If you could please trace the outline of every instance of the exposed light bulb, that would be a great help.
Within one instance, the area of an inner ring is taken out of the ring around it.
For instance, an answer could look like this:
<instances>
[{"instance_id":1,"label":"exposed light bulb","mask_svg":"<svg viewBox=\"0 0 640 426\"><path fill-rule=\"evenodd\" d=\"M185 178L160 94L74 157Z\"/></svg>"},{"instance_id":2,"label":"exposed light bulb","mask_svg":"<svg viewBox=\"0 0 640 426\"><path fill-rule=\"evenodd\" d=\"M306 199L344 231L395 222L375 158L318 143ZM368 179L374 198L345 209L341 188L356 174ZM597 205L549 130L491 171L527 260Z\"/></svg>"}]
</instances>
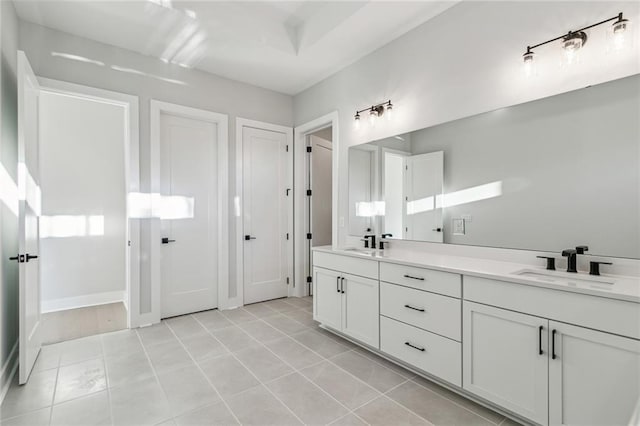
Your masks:
<instances>
[{"instance_id":1,"label":"exposed light bulb","mask_svg":"<svg viewBox=\"0 0 640 426\"><path fill-rule=\"evenodd\" d=\"M625 48L629 38L630 26L630 22L626 19L625 19L620 15L617 21L612 24L610 31L610 42L611 48L615 51L619 51Z\"/></svg>"},{"instance_id":2,"label":"exposed light bulb","mask_svg":"<svg viewBox=\"0 0 640 426\"><path fill-rule=\"evenodd\" d=\"M576 33L570 33L564 38L562 42L562 46L564 53L564 61L567 65L571 65L579 62L579 51L583 46L586 41L587 35L583 32L578 32Z\"/></svg>"},{"instance_id":3,"label":"exposed light bulb","mask_svg":"<svg viewBox=\"0 0 640 426\"><path fill-rule=\"evenodd\" d=\"M528 47L526 52L523 56L523 58L524 64L523 64L525 76L527 77L531 77L535 75L535 67L534 52L531 51L529 47Z\"/></svg>"},{"instance_id":4,"label":"exposed light bulb","mask_svg":"<svg viewBox=\"0 0 640 426\"><path fill-rule=\"evenodd\" d=\"M375 125L376 121L377 121L378 113L374 107L371 107L369 115L369 121L371 125Z\"/></svg>"},{"instance_id":5,"label":"exposed light bulb","mask_svg":"<svg viewBox=\"0 0 640 426\"><path fill-rule=\"evenodd\" d=\"M387 120L387 121L391 121L393 116L393 104L389 101L386 107L385 116L386 114Z\"/></svg>"},{"instance_id":6,"label":"exposed light bulb","mask_svg":"<svg viewBox=\"0 0 640 426\"><path fill-rule=\"evenodd\" d=\"M361 117L358 111L355 116L354 125L355 128L358 129L360 127Z\"/></svg>"}]
</instances>

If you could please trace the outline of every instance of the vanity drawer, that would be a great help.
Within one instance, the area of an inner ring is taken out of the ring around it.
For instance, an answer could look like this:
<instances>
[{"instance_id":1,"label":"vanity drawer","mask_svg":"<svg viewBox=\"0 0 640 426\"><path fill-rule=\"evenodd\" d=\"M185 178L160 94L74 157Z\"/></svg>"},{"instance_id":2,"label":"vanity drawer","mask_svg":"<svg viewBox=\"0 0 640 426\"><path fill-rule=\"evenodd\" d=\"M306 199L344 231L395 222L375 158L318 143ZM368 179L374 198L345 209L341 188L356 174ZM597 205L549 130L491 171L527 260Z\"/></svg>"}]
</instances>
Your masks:
<instances>
[{"instance_id":1,"label":"vanity drawer","mask_svg":"<svg viewBox=\"0 0 640 426\"><path fill-rule=\"evenodd\" d=\"M373 260L363 259L342 255L328 253L315 251L313 254L313 266L361 276L378 280L378 262Z\"/></svg>"},{"instance_id":2,"label":"vanity drawer","mask_svg":"<svg viewBox=\"0 0 640 426\"><path fill-rule=\"evenodd\" d=\"M454 298L383 282L380 288L380 313L385 316L458 341L461 341L461 300Z\"/></svg>"},{"instance_id":3,"label":"vanity drawer","mask_svg":"<svg viewBox=\"0 0 640 426\"><path fill-rule=\"evenodd\" d=\"M454 297L461 297L461 276L456 274L390 263L380 262L380 280L410 287L422 290L438 293Z\"/></svg>"},{"instance_id":4,"label":"vanity drawer","mask_svg":"<svg viewBox=\"0 0 640 426\"><path fill-rule=\"evenodd\" d=\"M640 304L633 302L527 285L470 276L464 276L464 299L488 305L495 306L580 326L633 338L640 339Z\"/></svg>"},{"instance_id":5,"label":"vanity drawer","mask_svg":"<svg viewBox=\"0 0 640 426\"><path fill-rule=\"evenodd\" d=\"M381 350L391 356L396 358L430 374L440 378L458 386L462 386L461 377L461 344L449 339L385 317L380 317Z\"/></svg>"}]
</instances>

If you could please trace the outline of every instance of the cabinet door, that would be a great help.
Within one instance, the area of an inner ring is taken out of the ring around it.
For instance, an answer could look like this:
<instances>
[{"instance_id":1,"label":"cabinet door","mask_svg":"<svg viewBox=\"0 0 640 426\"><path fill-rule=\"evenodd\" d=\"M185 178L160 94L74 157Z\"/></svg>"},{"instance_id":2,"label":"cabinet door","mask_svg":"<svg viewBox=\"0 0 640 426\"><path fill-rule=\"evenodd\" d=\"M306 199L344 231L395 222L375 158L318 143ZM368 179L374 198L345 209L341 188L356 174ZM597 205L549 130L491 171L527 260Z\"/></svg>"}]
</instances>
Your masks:
<instances>
[{"instance_id":1,"label":"cabinet door","mask_svg":"<svg viewBox=\"0 0 640 426\"><path fill-rule=\"evenodd\" d=\"M346 334L366 344L379 349L379 281L351 275L349 274L343 274L344 279L343 288L344 292L343 297L343 314L342 331Z\"/></svg>"},{"instance_id":2,"label":"cabinet door","mask_svg":"<svg viewBox=\"0 0 640 426\"><path fill-rule=\"evenodd\" d=\"M313 316L314 320L337 330L342 330L342 310L341 275L337 272L316 267L314 270L313 281L314 291L313 304L314 302Z\"/></svg>"},{"instance_id":3,"label":"cabinet door","mask_svg":"<svg viewBox=\"0 0 640 426\"><path fill-rule=\"evenodd\" d=\"M555 359L551 356L549 368L549 381L550 424L555 425L622 425L637 424L639 419L632 420L635 411L640 409L640 341L588 329L550 321L550 330L556 330L555 341L550 343L555 347Z\"/></svg>"},{"instance_id":4,"label":"cabinet door","mask_svg":"<svg viewBox=\"0 0 640 426\"><path fill-rule=\"evenodd\" d=\"M463 305L463 388L537 423L548 424L548 359L547 348L548 320L497 308L465 301Z\"/></svg>"}]
</instances>

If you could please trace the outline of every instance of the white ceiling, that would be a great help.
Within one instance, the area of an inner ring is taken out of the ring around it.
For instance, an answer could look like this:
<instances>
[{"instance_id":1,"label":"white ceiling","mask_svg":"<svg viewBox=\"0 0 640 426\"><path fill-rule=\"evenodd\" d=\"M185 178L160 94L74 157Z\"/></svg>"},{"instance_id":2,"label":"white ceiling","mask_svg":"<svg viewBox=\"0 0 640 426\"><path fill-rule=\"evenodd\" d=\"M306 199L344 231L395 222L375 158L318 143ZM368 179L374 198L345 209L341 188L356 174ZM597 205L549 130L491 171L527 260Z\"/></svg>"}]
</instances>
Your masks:
<instances>
[{"instance_id":1,"label":"white ceiling","mask_svg":"<svg viewBox=\"0 0 640 426\"><path fill-rule=\"evenodd\" d=\"M157 58L292 95L298 93L453 6L458 1L263 1L259 2L231 1L140 0L132 1L101 1L15 0L17 12L21 19L55 29Z\"/></svg>"}]
</instances>

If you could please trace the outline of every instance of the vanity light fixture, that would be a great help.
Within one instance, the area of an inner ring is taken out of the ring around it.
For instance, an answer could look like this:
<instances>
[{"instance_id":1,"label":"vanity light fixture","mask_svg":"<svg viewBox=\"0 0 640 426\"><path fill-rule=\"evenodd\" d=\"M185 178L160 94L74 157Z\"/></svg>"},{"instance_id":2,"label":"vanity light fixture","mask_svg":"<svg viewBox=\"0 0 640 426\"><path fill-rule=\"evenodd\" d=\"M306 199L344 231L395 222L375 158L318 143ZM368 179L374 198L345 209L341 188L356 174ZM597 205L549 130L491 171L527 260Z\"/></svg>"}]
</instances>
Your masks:
<instances>
[{"instance_id":1,"label":"vanity light fixture","mask_svg":"<svg viewBox=\"0 0 640 426\"><path fill-rule=\"evenodd\" d=\"M535 73L535 68L534 58L535 54L533 50L544 45L560 40L565 56L565 63L572 64L578 61L578 55L580 50L585 44L588 38L585 31L594 27L613 21L615 21L611 27L611 32L613 39L614 49L619 50L625 44L625 32L627 32L629 25L629 21L623 17L623 12L613 17L568 33L562 35L538 44L527 46L526 51L523 56L525 75L530 76Z\"/></svg>"},{"instance_id":2,"label":"vanity light fixture","mask_svg":"<svg viewBox=\"0 0 640 426\"><path fill-rule=\"evenodd\" d=\"M354 118L356 127L359 127L361 119L361 115L360 114L368 111L369 117L369 121L372 126L374 125L378 118L386 114L388 119L392 118L391 117L391 113L393 106L390 99L389 101L378 104L356 111Z\"/></svg>"}]
</instances>

